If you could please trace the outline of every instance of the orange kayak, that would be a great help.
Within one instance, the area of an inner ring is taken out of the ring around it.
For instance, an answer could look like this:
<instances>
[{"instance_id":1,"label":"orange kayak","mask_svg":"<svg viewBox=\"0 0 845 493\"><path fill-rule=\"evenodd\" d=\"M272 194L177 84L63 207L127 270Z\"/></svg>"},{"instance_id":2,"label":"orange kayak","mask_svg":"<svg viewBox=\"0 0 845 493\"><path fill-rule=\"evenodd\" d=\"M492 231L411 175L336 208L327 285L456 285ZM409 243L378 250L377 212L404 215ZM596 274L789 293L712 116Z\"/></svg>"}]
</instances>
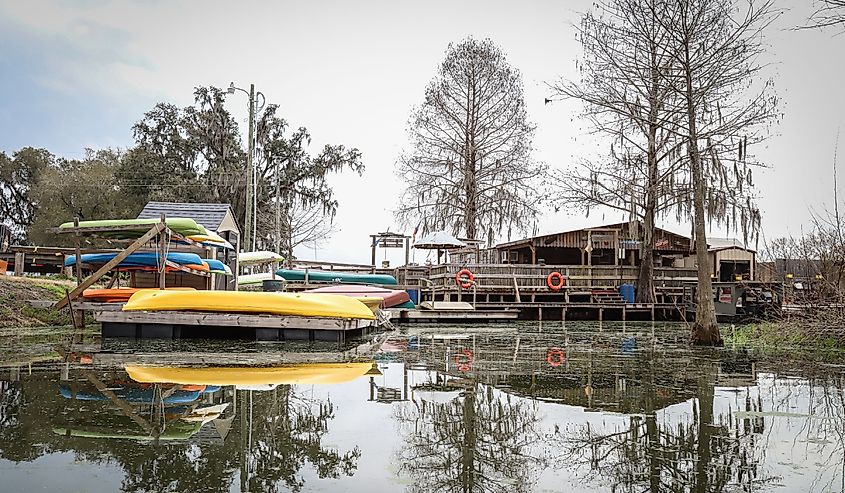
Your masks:
<instances>
[{"instance_id":1,"label":"orange kayak","mask_svg":"<svg viewBox=\"0 0 845 493\"><path fill-rule=\"evenodd\" d=\"M136 292L144 290L157 290L157 288L109 288L107 289L88 289L83 292L83 298L88 301L113 302L126 302ZM193 291L195 288L185 287L178 287L174 288L166 288L170 290Z\"/></svg>"}]
</instances>

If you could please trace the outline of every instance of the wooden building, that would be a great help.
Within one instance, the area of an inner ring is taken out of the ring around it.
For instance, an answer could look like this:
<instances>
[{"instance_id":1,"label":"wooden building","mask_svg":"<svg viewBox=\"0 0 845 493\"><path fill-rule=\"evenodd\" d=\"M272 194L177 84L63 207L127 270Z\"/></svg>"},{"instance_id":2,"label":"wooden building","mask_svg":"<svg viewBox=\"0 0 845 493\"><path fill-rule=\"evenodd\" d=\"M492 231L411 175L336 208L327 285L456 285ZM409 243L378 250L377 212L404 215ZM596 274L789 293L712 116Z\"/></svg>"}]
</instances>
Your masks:
<instances>
[{"instance_id":1,"label":"wooden building","mask_svg":"<svg viewBox=\"0 0 845 493\"><path fill-rule=\"evenodd\" d=\"M708 238L708 246L713 278L720 282L729 282L737 280L756 280L756 252L735 238Z\"/></svg>"},{"instance_id":2,"label":"wooden building","mask_svg":"<svg viewBox=\"0 0 845 493\"><path fill-rule=\"evenodd\" d=\"M639 265L641 241L642 222L625 222L596 227L550 234L500 244L495 247L498 263L506 264L597 265ZM654 242L655 253L658 259L656 266L673 267L684 267L684 258L691 253L690 238L656 227Z\"/></svg>"}]
</instances>

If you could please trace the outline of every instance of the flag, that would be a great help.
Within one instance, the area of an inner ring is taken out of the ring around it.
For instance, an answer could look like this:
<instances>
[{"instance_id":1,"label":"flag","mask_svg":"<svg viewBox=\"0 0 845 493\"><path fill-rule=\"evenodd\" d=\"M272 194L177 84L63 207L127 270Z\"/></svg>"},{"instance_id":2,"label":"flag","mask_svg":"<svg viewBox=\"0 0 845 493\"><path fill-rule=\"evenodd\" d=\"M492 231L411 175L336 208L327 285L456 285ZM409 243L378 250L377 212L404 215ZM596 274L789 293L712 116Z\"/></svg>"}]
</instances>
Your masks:
<instances>
[{"instance_id":1,"label":"flag","mask_svg":"<svg viewBox=\"0 0 845 493\"><path fill-rule=\"evenodd\" d=\"M422 221L420 220L413 230L412 235L412 243L415 243L416 237Z\"/></svg>"}]
</instances>

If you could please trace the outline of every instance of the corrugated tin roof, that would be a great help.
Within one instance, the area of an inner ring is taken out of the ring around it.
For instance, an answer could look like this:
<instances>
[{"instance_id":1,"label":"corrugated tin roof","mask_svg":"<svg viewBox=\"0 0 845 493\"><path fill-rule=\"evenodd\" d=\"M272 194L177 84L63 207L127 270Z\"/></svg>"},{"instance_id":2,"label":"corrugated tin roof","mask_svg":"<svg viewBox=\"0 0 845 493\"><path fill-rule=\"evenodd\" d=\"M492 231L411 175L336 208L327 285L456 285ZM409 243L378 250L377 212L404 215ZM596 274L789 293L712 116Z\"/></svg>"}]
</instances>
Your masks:
<instances>
[{"instance_id":1,"label":"corrugated tin roof","mask_svg":"<svg viewBox=\"0 0 845 493\"><path fill-rule=\"evenodd\" d=\"M741 241L735 238L707 238L708 247L708 251L715 251L733 248L737 248L751 252L755 252L755 249L750 248Z\"/></svg>"},{"instance_id":2,"label":"corrugated tin roof","mask_svg":"<svg viewBox=\"0 0 845 493\"><path fill-rule=\"evenodd\" d=\"M166 202L148 202L138 216L139 219L158 218L163 213L170 217L181 217L194 219L198 223L210 230L217 231L225 217L231 210L230 204L222 203L188 203Z\"/></svg>"},{"instance_id":3,"label":"corrugated tin roof","mask_svg":"<svg viewBox=\"0 0 845 493\"><path fill-rule=\"evenodd\" d=\"M612 234L611 231L618 231L620 235L620 242L629 239L622 235L629 229L629 223L625 222L556 233L541 235L530 238L513 241L496 245L496 249L508 249L523 248L532 245L540 247L563 248L579 248L585 244L588 231L592 231L593 243L610 241L603 235ZM662 251L672 251L685 252L690 250L689 246L690 242L688 237L661 228L655 227L655 248ZM638 222L638 228L643 228L642 222Z\"/></svg>"}]
</instances>

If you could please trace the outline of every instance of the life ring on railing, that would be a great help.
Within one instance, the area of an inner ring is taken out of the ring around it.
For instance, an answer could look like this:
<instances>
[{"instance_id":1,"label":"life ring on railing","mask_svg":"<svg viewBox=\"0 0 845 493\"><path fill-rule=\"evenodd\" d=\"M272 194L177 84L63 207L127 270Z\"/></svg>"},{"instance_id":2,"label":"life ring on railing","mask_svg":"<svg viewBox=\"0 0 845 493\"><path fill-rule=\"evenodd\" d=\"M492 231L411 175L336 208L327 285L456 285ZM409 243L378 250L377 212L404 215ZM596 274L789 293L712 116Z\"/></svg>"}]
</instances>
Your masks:
<instances>
[{"instance_id":1,"label":"life ring on railing","mask_svg":"<svg viewBox=\"0 0 845 493\"><path fill-rule=\"evenodd\" d=\"M561 365L565 361L565 357L564 353L561 349L554 347L548 349L547 356L547 363L553 367L557 367Z\"/></svg>"},{"instance_id":2,"label":"life ring on railing","mask_svg":"<svg viewBox=\"0 0 845 493\"><path fill-rule=\"evenodd\" d=\"M454 360L458 370L462 372L468 372L471 368L473 360L473 352L469 349L465 348L460 352L456 354Z\"/></svg>"},{"instance_id":3,"label":"life ring on railing","mask_svg":"<svg viewBox=\"0 0 845 493\"><path fill-rule=\"evenodd\" d=\"M554 271L548 275L547 280L547 286L553 291L559 291L562 287L566 285L566 280L564 276L560 272Z\"/></svg>"},{"instance_id":4,"label":"life ring on railing","mask_svg":"<svg viewBox=\"0 0 845 493\"><path fill-rule=\"evenodd\" d=\"M465 268L457 272L455 278L456 284L464 289L468 289L473 286L474 280L474 275L469 269Z\"/></svg>"}]
</instances>

